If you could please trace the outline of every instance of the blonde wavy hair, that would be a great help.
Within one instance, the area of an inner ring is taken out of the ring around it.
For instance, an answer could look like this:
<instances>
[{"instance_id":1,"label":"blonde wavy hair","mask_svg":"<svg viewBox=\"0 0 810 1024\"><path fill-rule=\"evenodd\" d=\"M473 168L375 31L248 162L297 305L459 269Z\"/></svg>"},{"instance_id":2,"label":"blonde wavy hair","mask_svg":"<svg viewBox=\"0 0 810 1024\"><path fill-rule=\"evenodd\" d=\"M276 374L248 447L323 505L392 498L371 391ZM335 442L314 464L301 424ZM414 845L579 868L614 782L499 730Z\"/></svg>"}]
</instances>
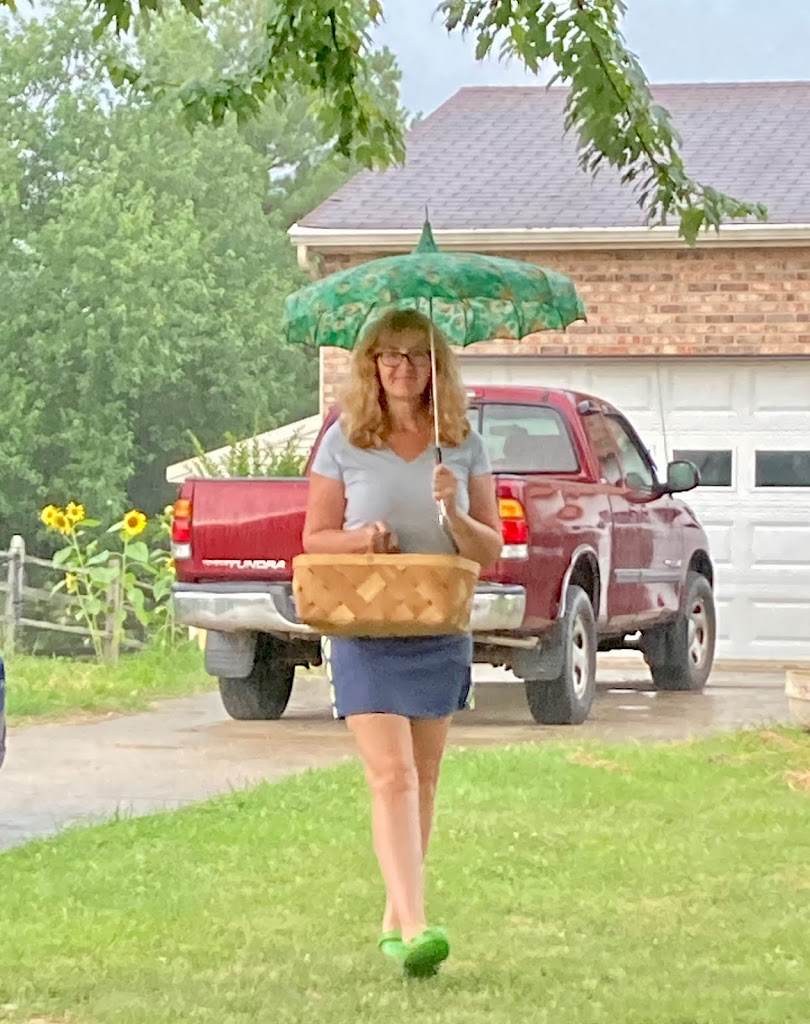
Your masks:
<instances>
[{"instance_id":1,"label":"blonde wavy hair","mask_svg":"<svg viewBox=\"0 0 810 1024\"><path fill-rule=\"evenodd\" d=\"M381 340L409 331L421 332L429 346L432 321L415 309L390 310L367 327L359 343L353 351L349 379L340 396L341 422L345 435L351 444L364 449L384 447L391 428L385 394L378 374L376 356L382 348ZM467 400L456 358L445 336L433 325L433 334L436 359L436 390L439 412L439 434L441 444L453 447L460 445L471 431L467 415ZM429 382L422 397L425 410L432 416L431 388Z\"/></svg>"}]
</instances>

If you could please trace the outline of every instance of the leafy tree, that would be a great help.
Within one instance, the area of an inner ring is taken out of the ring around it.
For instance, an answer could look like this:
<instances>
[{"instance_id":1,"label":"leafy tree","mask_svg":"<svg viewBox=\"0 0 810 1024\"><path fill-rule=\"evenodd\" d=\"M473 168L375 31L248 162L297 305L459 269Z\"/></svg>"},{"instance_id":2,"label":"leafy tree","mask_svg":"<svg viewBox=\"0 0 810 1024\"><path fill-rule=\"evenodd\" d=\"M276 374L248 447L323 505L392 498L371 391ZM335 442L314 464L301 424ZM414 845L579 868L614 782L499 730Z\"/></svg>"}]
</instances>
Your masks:
<instances>
[{"instance_id":1,"label":"leafy tree","mask_svg":"<svg viewBox=\"0 0 810 1024\"><path fill-rule=\"evenodd\" d=\"M229 114L219 130L201 126L191 134L181 123L171 97L151 103L134 90L117 91L99 64L99 45L106 59L137 61L145 70L182 64L188 74L208 60L218 39L205 27L183 16L164 19L155 31L125 41L94 41L91 22L78 2L66 1L28 23L0 21L0 344L4 399L0 410L0 538L17 530L31 536L38 508L49 502L82 501L95 516L117 515L130 505L154 512L174 495L163 479L166 465L189 454L188 430L212 446L227 432L240 437L311 413L317 406L317 359L282 342L278 330L283 298L304 281L285 231L300 203L318 199L353 168L347 159L324 154L324 139L302 93L270 103L244 128ZM396 75L389 56L380 55L379 78L396 95Z\"/></svg>"},{"instance_id":2,"label":"leafy tree","mask_svg":"<svg viewBox=\"0 0 810 1024\"><path fill-rule=\"evenodd\" d=\"M766 217L765 207L728 196L690 177L680 154L680 142L668 112L654 102L644 70L621 36L620 21L626 7L624 0L440 0L437 11L449 31L473 33L479 58L491 53L515 57L535 72L546 62L556 65L559 79L570 86L565 127L577 133L582 167L593 173L603 161L620 169L623 181L637 191L639 203L654 224L676 217L685 240L692 243L702 228L717 227L728 218ZM382 102L376 79L370 32L383 16L383 4L377 0L268 0L260 6L262 29L257 45L241 52L237 60L212 60L205 75L188 79L181 74L154 76L127 61L115 65L119 81L128 81L158 98L172 93L180 98L190 123L221 124L230 110L243 119L257 114L270 99L300 87L314 97L315 111L325 138L332 139L337 152L367 166L384 166L403 157L402 123L390 103ZM111 25L118 31L145 24L168 9L167 0L90 0L101 14L100 31ZM202 6L201 0L178 0L193 17L208 20L220 10L217 5Z\"/></svg>"}]
</instances>

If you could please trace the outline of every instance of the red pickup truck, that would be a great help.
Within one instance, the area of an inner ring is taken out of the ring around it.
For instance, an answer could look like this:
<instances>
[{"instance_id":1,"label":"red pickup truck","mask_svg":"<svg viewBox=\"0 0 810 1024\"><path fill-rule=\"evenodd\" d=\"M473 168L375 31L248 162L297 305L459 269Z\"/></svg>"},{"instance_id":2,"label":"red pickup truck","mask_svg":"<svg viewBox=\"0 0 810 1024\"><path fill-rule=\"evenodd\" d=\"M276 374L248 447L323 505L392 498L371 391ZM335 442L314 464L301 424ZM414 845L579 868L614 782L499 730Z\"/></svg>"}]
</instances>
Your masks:
<instances>
[{"instance_id":1,"label":"red pickup truck","mask_svg":"<svg viewBox=\"0 0 810 1024\"><path fill-rule=\"evenodd\" d=\"M610 404L592 396L544 387L492 387L469 390L469 417L484 439L493 466L505 545L499 562L483 573L475 595L471 627L476 661L509 668L524 681L531 716L539 723L578 724L586 720L595 694L596 650L641 649L658 690L700 690L712 667L716 630L712 564L705 534L691 509L674 495L698 486L698 470L689 462L673 462L660 482L648 452L629 422ZM295 666L320 664L320 636L298 620L291 592L292 558L300 552L308 486L305 478L195 478L184 481L174 511L173 546L178 578L172 595L178 623L206 629L206 669L218 679L224 706L233 718L278 719L290 698ZM312 450L338 413L332 409Z\"/></svg>"}]
</instances>

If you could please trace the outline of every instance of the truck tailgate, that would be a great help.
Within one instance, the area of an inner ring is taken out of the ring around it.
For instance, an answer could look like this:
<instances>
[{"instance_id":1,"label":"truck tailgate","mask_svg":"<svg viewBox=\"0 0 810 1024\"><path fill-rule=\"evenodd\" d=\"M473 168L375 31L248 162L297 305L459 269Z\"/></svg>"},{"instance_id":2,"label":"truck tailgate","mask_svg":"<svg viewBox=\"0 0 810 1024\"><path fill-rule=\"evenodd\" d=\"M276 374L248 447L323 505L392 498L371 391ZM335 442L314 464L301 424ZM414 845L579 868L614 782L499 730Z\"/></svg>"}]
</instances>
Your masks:
<instances>
[{"instance_id":1,"label":"truck tailgate","mask_svg":"<svg viewBox=\"0 0 810 1024\"><path fill-rule=\"evenodd\" d=\"M191 558L177 560L178 581L188 581L290 580L292 575L292 558L302 551L301 541L308 494L308 481L304 478L251 478L247 479L199 478L185 484L182 495L191 500Z\"/></svg>"}]
</instances>

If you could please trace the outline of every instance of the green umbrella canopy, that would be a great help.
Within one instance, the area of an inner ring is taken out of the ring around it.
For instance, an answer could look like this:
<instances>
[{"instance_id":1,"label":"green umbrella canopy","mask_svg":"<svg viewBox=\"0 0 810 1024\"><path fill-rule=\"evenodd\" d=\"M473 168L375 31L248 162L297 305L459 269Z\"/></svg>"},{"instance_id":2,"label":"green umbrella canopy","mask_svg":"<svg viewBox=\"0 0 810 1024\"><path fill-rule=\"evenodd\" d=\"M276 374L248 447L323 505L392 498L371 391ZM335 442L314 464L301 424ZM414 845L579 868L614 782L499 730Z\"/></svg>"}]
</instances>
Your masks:
<instances>
[{"instance_id":1,"label":"green umbrella canopy","mask_svg":"<svg viewBox=\"0 0 810 1024\"><path fill-rule=\"evenodd\" d=\"M416 308L428 316L453 344L463 346L495 338L518 339L535 332L564 329L574 321L585 319L585 308L569 277L530 263L470 253L442 252L437 248L429 222L425 221L420 241L411 254L384 257L331 275L294 292L285 302L283 328L289 342L353 349L367 325L392 308Z\"/></svg>"}]
</instances>

